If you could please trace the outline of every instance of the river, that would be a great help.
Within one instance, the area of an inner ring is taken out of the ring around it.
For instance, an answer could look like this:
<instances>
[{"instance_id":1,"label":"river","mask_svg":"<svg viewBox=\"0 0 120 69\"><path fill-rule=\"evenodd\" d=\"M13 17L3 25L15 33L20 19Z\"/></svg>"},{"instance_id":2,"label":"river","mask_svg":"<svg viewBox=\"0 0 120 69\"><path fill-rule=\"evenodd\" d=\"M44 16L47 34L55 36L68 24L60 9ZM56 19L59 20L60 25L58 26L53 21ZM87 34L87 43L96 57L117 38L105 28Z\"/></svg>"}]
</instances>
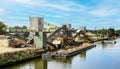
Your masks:
<instances>
[{"instance_id":1,"label":"river","mask_svg":"<svg viewBox=\"0 0 120 69\"><path fill-rule=\"evenodd\" d=\"M4 68L7 69L120 69L120 38L119 38L115 40L116 42L116 44L110 43L102 43L104 44L98 43L97 42L96 47L93 48L89 50L88 50L70 58L64 59L60 59L54 60L56 59L51 59L47 60L43 59L40 58L36 59L26 62L25 62L11 66Z\"/></svg>"}]
</instances>

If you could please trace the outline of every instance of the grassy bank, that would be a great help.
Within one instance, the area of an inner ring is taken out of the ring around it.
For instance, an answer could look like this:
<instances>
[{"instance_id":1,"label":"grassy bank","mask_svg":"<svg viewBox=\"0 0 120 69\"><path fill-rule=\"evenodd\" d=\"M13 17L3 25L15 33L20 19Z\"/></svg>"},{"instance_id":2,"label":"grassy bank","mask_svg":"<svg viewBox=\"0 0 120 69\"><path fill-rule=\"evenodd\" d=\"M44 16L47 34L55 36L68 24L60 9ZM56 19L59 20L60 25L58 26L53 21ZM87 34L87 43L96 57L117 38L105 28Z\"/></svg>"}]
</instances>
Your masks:
<instances>
[{"instance_id":1,"label":"grassy bank","mask_svg":"<svg viewBox=\"0 0 120 69\"><path fill-rule=\"evenodd\" d=\"M42 50L38 50L34 49L33 51L33 49L31 50L27 49L29 50L19 51L10 53L12 52L9 53L8 51L8 53L0 54L0 67L1 67L13 64L27 60L38 57L40 57L42 52L44 52Z\"/></svg>"}]
</instances>

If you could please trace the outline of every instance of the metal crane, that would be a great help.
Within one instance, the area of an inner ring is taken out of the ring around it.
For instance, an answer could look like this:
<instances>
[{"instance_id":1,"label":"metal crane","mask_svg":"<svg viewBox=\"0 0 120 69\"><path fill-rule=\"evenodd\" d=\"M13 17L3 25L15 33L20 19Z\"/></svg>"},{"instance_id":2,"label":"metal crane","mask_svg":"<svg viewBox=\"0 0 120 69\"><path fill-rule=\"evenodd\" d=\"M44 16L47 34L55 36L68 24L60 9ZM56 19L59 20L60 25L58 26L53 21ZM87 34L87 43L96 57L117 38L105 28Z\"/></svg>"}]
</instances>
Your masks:
<instances>
[{"instance_id":1,"label":"metal crane","mask_svg":"<svg viewBox=\"0 0 120 69\"><path fill-rule=\"evenodd\" d=\"M46 29L43 29L43 32L51 32L55 31L58 27L52 24L47 22L43 22L43 25L45 25L49 27L49 29L44 28Z\"/></svg>"}]
</instances>

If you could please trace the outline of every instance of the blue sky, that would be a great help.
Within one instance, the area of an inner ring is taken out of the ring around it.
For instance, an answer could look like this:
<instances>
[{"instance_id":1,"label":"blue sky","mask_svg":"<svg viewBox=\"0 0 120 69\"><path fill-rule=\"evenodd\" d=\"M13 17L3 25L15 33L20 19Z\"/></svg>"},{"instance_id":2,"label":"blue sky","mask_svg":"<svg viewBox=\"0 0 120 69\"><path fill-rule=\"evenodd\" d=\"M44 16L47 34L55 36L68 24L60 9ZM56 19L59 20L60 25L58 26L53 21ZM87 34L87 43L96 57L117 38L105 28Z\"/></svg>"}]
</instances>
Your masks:
<instances>
[{"instance_id":1,"label":"blue sky","mask_svg":"<svg viewBox=\"0 0 120 69\"><path fill-rule=\"evenodd\" d=\"M99 29L113 27L116 29L120 29L120 0L1 0L0 3L0 21L2 21L9 26L14 26L18 25L22 26L23 25L27 25L29 28L29 16L34 17L44 17L44 21L49 22L58 26L61 26L61 24L68 23L72 24L72 27L77 28L79 28L81 26L85 26L89 29L95 29L96 26L96 29Z\"/></svg>"}]
</instances>

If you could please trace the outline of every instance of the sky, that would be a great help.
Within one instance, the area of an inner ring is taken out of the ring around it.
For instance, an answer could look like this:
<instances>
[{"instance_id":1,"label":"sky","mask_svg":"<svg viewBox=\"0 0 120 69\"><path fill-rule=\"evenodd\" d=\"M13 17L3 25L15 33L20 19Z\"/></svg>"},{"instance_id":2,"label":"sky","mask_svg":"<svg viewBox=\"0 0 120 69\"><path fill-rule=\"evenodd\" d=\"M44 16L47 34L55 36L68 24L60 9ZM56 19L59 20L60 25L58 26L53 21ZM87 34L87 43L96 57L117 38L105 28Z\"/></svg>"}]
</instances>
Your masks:
<instances>
[{"instance_id":1,"label":"sky","mask_svg":"<svg viewBox=\"0 0 120 69\"><path fill-rule=\"evenodd\" d=\"M18 25L20 26L25 25L29 27L29 17L43 17L44 19L44 21L51 23L60 27L62 23L63 24L72 24L72 27L75 28L79 28L81 26L86 26L87 29L97 29L108 28L112 27L116 29L120 29L120 0L0 0L0 21L4 22L6 25L10 26L14 26Z\"/></svg>"}]
</instances>

